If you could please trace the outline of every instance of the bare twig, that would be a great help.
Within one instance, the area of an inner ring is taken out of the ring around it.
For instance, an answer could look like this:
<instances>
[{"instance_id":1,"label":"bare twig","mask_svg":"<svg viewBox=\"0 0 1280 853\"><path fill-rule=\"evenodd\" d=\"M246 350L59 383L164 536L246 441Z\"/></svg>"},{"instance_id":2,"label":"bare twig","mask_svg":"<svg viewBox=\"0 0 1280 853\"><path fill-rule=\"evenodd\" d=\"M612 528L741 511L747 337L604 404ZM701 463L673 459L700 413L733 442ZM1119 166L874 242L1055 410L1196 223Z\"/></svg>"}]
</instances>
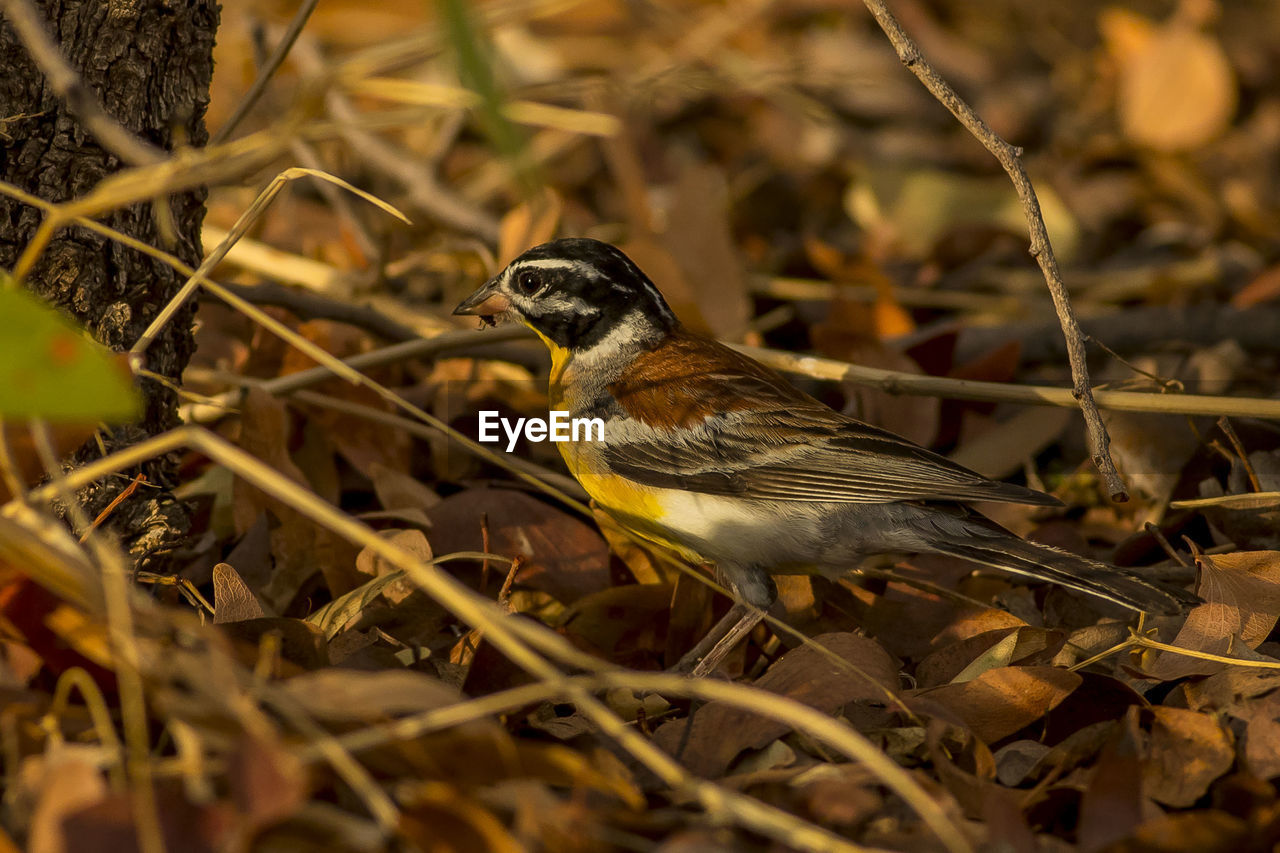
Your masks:
<instances>
[{"instance_id":1,"label":"bare twig","mask_svg":"<svg viewBox=\"0 0 1280 853\"><path fill-rule=\"evenodd\" d=\"M165 152L134 135L108 114L96 96L84 83L68 63L49 35L47 26L27 0L0 0L0 6L32 58L44 73L50 85L68 107L92 132L102 146L131 166L154 164L166 158Z\"/></svg>"},{"instance_id":2,"label":"bare twig","mask_svg":"<svg viewBox=\"0 0 1280 853\"><path fill-rule=\"evenodd\" d=\"M1075 408L1078 404L1073 390L1063 388L977 381L921 375L856 365L832 359L734 344L730 346L779 370L825 380L856 382L878 388L887 392L997 402L1007 402ZM1280 399L1098 390L1093 393L1099 406L1110 410L1185 415L1224 415L1270 419L1280 419Z\"/></svg>"},{"instance_id":3,"label":"bare twig","mask_svg":"<svg viewBox=\"0 0 1280 853\"><path fill-rule=\"evenodd\" d=\"M400 323L376 309L333 299L273 283L254 285L239 285L224 283L223 287L250 303L285 308L304 320L322 319L345 323L363 329L388 341L401 342L420 339L419 333L414 329Z\"/></svg>"},{"instance_id":4,"label":"bare twig","mask_svg":"<svg viewBox=\"0 0 1280 853\"><path fill-rule=\"evenodd\" d=\"M1242 465L1253 492L1257 493L1263 491L1259 478L1243 445L1226 415L1222 415L1218 420L1217 424L1228 440Z\"/></svg>"},{"instance_id":5,"label":"bare twig","mask_svg":"<svg viewBox=\"0 0 1280 853\"><path fill-rule=\"evenodd\" d=\"M1036 194L1021 160L1022 150L997 135L930 65L888 9L883 0L862 0L888 38L901 60L941 104L994 155L1011 179L1020 199L1029 228L1031 253L1041 268L1057 311L1067 346L1073 381L1073 392L1084 417L1093 459L1113 500L1119 502L1128 500L1128 494L1109 454L1110 440L1093 397L1084 344L1047 232Z\"/></svg>"}]
</instances>

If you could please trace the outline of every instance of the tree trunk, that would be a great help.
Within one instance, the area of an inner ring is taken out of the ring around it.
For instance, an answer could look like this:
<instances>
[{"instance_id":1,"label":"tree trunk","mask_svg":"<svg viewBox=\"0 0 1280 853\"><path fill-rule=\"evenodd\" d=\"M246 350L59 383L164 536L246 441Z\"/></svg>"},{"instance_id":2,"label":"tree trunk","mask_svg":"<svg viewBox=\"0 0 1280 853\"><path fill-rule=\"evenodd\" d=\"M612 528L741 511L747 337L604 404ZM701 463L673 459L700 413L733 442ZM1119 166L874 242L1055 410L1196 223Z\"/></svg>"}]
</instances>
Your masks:
<instances>
[{"instance_id":1,"label":"tree trunk","mask_svg":"<svg viewBox=\"0 0 1280 853\"><path fill-rule=\"evenodd\" d=\"M32 0L32 5L47 18L54 42L111 116L128 130L161 149L207 143L205 124L219 7L215 0ZM48 201L61 202L84 195L124 164L107 152L54 92L6 19L0 16L0 178ZM184 281L167 265L84 229L70 226L58 232L25 281L32 291L71 314L109 348L127 350ZM156 489L142 489L112 513L110 526L140 562L171 548L185 533L188 523L182 506L169 495L175 461L161 459L141 468ZM139 204L107 214L100 221L144 242L162 247L194 267L200 260L200 233L206 192L200 190L170 196L177 244L163 245L150 204ZM177 395L161 383L143 379L144 413L139 423L114 430L105 438L108 452L175 426ZM193 351L192 309L181 312L148 351L147 368L177 382ZM0 267L10 270L42 221L41 211L0 195ZM127 481L111 477L85 491L81 499L91 518L119 493ZM97 442L91 442L75 456L80 463L99 454Z\"/></svg>"}]
</instances>

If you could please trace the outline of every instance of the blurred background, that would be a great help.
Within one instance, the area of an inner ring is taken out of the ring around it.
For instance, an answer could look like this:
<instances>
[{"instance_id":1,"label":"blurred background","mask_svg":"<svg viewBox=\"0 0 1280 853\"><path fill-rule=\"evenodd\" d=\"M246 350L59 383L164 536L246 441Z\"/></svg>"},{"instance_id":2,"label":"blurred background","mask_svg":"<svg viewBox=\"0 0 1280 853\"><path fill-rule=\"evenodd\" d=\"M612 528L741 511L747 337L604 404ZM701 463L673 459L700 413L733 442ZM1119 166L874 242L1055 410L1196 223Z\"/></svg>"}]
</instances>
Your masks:
<instances>
[{"instance_id":1,"label":"blurred background","mask_svg":"<svg viewBox=\"0 0 1280 853\"><path fill-rule=\"evenodd\" d=\"M1011 184L995 160L906 70L861 4L818 0L727 2L324 2L315 8L284 64L246 115L245 94L300 7L232 0L224 5L209 121L214 138L259 134L279 153L252 181L211 190L205 247L215 246L270 175L290 164L321 168L402 208L411 225L322 182L300 181L280 197L218 273L230 281L282 284L376 310L424 336L463 325L445 317L447 309L518 251L555 235L588 235L618 243L652 276L687 323L726 339L808 351L869 366L978 379L1068 383L1065 349L1042 276L1028 253L1026 222ZM1149 389L1174 379L1188 391L1271 395L1280 336L1280 6L1263 0L1048 4L1010 0L899 0L892 9L935 67L1000 135L1022 148L1076 310L1102 346L1090 347L1098 376ZM992 410L851 387L812 389L833 404L934 447L953 449L993 429ZM1167 497L1197 434L1167 421L1111 415L1123 469L1158 500ZM1008 476L1061 437L1066 470L1088 455L1067 410L1031 410L962 459L992 476ZM198 367L271 375L279 370L282 348L256 350L249 325L210 301L202 312ZM541 407L538 347L499 370L504 404L533 413ZM477 379L476 365L440 363L435 380ZM1153 423L1171 446L1152 455ZM279 293L259 287L254 301L279 301Z\"/></svg>"}]
</instances>

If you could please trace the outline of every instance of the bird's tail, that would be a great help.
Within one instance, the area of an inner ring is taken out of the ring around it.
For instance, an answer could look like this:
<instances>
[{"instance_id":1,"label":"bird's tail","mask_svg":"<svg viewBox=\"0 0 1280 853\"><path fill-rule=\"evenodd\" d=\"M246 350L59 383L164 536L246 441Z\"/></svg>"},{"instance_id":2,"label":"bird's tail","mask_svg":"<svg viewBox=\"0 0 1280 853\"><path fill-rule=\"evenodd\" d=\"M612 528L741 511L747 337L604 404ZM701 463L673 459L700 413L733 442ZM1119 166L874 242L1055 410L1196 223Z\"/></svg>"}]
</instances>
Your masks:
<instances>
[{"instance_id":1,"label":"bird's tail","mask_svg":"<svg viewBox=\"0 0 1280 853\"><path fill-rule=\"evenodd\" d=\"M965 534L931 541L932 550L978 563L993 568L1044 581L1112 602L1135 611L1153 613L1178 613L1200 601L1195 595L1177 587L1141 577L1125 570L1053 547L1018 538L983 517L975 516L965 520Z\"/></svg>"}]
</instances>

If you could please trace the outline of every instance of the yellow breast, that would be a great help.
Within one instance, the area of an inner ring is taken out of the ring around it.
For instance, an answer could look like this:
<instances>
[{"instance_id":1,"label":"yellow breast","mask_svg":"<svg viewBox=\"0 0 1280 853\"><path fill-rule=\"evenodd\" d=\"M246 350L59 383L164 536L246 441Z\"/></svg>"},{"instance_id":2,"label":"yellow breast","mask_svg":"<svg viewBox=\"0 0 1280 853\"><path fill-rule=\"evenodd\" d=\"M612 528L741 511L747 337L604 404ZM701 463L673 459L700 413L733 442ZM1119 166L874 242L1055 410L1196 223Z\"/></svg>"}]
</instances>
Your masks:
<instances>
[{"instance_id":1,"label":"yellow breast","mask_svg":"<svg viewBox=\"0 0 1280 853\"><path fill-rule=\"evenodd\" d=\"M687 561L698 563L706 560L672 535L673 531L663 522L669 511L664 494L665 490L648 487L610 472L603 461L600 442L584 441L567 441L556 444L568 469L596 504L627 530L638 537L674 551ZM568 351L547 342L553 358L549 387L549 408L560 410L574 410L569 388L572 384L571 372L566 373L569 357Z\"/></svg>"}]
</instances>

